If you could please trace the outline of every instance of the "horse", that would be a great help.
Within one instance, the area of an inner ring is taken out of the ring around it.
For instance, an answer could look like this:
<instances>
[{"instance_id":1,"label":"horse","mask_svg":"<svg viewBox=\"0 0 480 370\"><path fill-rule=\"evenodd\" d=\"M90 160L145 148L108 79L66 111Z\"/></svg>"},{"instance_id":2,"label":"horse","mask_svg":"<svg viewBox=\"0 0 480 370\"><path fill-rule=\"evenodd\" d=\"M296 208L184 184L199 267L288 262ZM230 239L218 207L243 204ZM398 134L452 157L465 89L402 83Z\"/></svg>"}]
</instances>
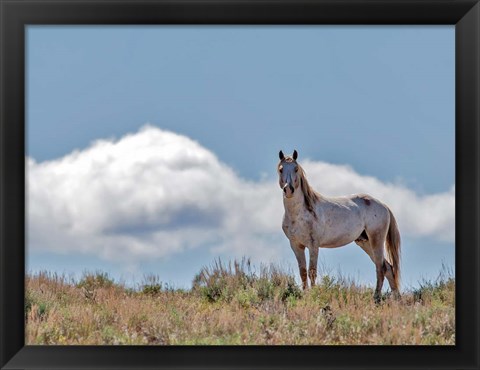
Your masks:
<instances>
[{"instance_id":1,"label":"horse","mask_svg":"<svg viewBox=\"0 0 480 370\"><path fill-rule=\"evenodd\" d=\"M366 194L356 194L348 196L334 197L326 197L317 192L309 185L304 170L297 162L298 153L296 149L291 156L279 152L280 161L277 166L280 187L283 191L283 202L285 211L282 224L282 228L289 241L297 260L301 279L304 290L308 289L307 274L313 288L317 275L318 248L336 248L354 242L366 252L375 265L376 269L376 287L373 300L380 302L382 289L385 276L395 297L399 298L400 277L401 238L395 217L390 209L382 202ZM309 251L309 264L307 273L305 251L306 247ZM387 260L384 253L385 248Z\"/></svg>"}]
</instances>

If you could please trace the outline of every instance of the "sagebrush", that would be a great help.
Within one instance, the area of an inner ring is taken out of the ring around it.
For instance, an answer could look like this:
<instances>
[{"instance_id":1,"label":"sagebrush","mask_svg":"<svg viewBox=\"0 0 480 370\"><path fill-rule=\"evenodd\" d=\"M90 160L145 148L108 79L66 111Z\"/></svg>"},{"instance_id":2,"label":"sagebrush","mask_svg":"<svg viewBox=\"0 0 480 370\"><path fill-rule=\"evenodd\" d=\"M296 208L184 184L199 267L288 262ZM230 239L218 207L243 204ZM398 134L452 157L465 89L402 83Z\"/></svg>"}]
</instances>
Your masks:
<instances>
[{"instance_id":1,"label":"sagebrush","mask_svg":"<svg viewBox=\"0 0 480 370\"><path fill-rule=\"evenodd\" d=\"M317 286L304 292L297 284L293 274L275 266L262 266L257 272L247 259L227 263L217 260L210 266L205 267L194 277L191 290L176 289L163 283L154 275L147 276L137 288L128 288L101 272L87 273L78 281L46 272L28 276L26 280L25 311L27 344L242 344L320 344L324 345L361 344L455 344L455 281L452 276L443 274L435 281L423 281L417 289L405 292L399 302L385 293L381 305L372 300L373 289L356 284L353 280L327 275L320 277Z\"/></svg>"}]
</instances>

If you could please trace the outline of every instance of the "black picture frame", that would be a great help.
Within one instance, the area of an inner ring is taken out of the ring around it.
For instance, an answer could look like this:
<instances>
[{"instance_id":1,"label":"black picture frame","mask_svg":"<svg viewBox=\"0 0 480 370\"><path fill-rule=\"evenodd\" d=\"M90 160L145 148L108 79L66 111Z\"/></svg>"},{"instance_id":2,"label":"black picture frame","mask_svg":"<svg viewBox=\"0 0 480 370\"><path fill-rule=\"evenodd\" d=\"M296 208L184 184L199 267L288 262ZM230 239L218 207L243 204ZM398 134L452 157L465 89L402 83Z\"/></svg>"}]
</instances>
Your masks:
<instances>
[{"instance_id":1,"label":"black picture frame","mask_svg":"<svg viewBox=\"0 0 480 370\"><path fill-rule=\"evenodd\" d=\"M480 6L476 0L209 0L0 0L1 22L0 225L0 369L114 368L241 369L245 368L274 369L296 368L363 369L435 369L479 369L479 362L479 213L479 176ZM25 196L25 26L31 24L244 24L248 25L259 24L448 24L455 25L456 39L456 325L456 346L157 346L24 346Z\"/></svg>"}]
</instances>

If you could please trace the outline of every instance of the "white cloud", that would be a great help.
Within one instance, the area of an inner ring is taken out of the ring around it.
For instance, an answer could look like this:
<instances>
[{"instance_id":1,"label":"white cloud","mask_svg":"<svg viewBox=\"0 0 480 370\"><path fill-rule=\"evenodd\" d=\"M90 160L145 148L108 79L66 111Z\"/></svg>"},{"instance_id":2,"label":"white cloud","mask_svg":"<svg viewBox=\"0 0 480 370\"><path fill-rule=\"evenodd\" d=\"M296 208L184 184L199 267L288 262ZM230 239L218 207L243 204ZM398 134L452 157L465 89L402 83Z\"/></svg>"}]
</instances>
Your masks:
<instances>
[{"instance_id":1,"label":"white cloud","mask_svg":"<svg viewBox=\"0 0 480 370\"><path fill-rule=\"evenodd\" d=\"M129 262L163 257L194 248L208 248L211 252L234 256L251 256L257 260L269 260L280 253L280 241L286 241L280 228L283 212L282 195L275 178L266 178L257 182L244 180L208 150L189 138L148 125L138 132L117 140L99 140L85 150L77 151L56 160L37 163L30 157L27 162L28 226L29 247L36 250L53 251L61 253L80 252L91 254L105 259ZM341 195L358 192L366 192L380 199L389 205L397 218L403 235L432 237L441 240L454 241L454 189L444 193L422 196L401 185L384 183L372 177L362 176L349 167L306 160L302 162L310 182L317 190L326 195Z\"/></svg>"}]
</instances>

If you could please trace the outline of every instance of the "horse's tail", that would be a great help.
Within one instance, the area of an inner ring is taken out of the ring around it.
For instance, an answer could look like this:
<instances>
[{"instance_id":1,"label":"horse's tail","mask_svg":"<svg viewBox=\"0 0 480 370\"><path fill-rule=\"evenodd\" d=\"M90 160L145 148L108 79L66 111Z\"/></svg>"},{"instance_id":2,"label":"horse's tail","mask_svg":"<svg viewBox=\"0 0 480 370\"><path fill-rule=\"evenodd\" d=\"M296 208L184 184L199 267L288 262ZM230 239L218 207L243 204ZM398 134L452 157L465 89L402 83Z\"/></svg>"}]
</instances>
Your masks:
<instances>
[{"instance_id":1,"label":"horse's tail","mask_svg":"<svg viewBox=\"0 0 480 370\"><path fill-rule=\"evenodd\" d=\"M390 222L388 231L386 239L386 249L387 257L392 266L394 279L396 285L399 290L400 286L400 268L401 246L401 239L400 234L396 220L391 210L387 207L389 211L390 217Z\"/></svg>"}]
</instances>

